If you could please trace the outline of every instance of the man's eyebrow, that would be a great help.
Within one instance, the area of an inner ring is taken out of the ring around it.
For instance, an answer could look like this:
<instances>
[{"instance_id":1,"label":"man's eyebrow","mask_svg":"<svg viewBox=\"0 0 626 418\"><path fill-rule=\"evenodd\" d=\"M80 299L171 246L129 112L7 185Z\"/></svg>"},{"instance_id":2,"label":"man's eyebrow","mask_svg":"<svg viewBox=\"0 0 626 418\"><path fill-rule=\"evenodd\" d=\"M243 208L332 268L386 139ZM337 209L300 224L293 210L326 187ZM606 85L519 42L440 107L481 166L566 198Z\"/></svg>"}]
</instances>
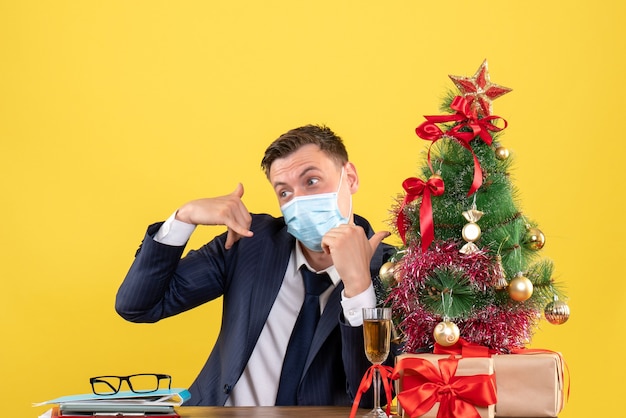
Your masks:
<instances>
[{"instance_id":1,"label":"man's eyebrow","mask_svg":"<svg viewBox=\"0 0 626 418\"><path fill-rule=\"evenodd\" d=\"M285 186L287 184L283 182L277 182L273 184L273 188L276 189L279 187Z\"/></svg>"},{"instance_id":2,"label":"man's eyebrow","mask_svg":"<svg viewBox=\"0 0 626 418\"><path fill-rule=\"evenodd\" d=\"M299 179L306 176L310 171L315 171L320 169L316 166L307 166L298 176ZM274 182L273 187L274 189L278 188L278 187L287 185L287 183L278 181L280 182Z\"/></svg>"}]
</instances>

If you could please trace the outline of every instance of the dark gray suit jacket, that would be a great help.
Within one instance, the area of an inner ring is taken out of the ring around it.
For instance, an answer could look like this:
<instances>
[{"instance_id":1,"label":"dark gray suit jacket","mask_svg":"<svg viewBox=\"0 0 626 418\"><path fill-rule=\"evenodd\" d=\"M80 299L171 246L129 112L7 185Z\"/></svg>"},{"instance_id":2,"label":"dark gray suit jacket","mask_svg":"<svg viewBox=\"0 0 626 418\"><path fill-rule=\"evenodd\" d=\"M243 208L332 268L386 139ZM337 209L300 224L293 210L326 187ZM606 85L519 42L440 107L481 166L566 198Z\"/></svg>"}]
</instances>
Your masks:
<instances>
[{"instance_id":1,"label":"dark gray suit jacket","mask_svg":"<svg viewBox=\"0 0 626 418\"><path fill-rule=\"evenodd\" d=\"M199 249L191 251L181 260L184 248L164 245L152 240L161 223L150 226L131 267L117 294L116 310L125 319L135 322L155 322L223 296L222 326L214 348L205 365L189 390L193 396L185 405L224 405L230 392L245 368L281 285L295 240L288 232L283 219L263 214L253 214L251 227L254 237L241 239L228 252L224 247L226 234L220 235ZM340 293L344 286L341 282L331 294L318 326L298 391L298 403L302 405L351 405L361 378L370 365L364 355L362 327L351 327L344 323L340 301ZM375 253L370 266L372 278L376 277L381 266L391 254L393 248L382 243ZM364 228L369 237L373 234L369 222L355 215L355 222ZM368 407L371 403L371 396L364 396L361 404Z\"/></svg>"}]
</instances>

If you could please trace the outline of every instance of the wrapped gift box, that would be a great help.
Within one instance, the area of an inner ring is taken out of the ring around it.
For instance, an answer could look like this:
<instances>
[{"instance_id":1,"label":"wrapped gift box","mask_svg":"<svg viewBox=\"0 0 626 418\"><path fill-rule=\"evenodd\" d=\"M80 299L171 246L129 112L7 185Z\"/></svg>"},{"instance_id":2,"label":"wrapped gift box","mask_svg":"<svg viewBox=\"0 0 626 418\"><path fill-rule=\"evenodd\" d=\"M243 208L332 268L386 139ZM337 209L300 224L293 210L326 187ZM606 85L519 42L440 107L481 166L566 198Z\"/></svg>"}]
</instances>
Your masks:
<instances>
[{"instance_id":1,"label":"wrapped gift box","mask_svg":"<svg viewBox=\"0 0 626 418\"><path fill-rule=\"evenodd\" d=\"M491 393L489 397L495 404L494 363L491 357L462 358L458 356L431 354L402 354L396 358L396 367L394 371L394 378L397 379L398 411L401 416L413 418L418 417L434 418L438 416L440 406L440 402L435 402L431 409L418 414L411 415L411 411L414 411L413 404L417 401L419 406L428 405L430 401L418 400L418 396L427 396L423 393L416 396L415 390L422 389L426 392L430 391L432 395L429 400L434 400L439 390L447 391L445 386L452 382L457 381L457 388L472 386L476 388L480 387L485 391ZM461 390L453 400L456 407L467 408L477 411L481 418L494 418L495 406L487 398L480 401L485 406L479 406L469 401L464 395ZM442 369L441 359L445 362L452 360L456 362L455 379L447 379L446 375L449 370L450 363L445 363L446 370ZM434 376L433 371L448 382L438 382L435 376L430 383L427 376ZM456 377L467 377L464 382ZM431 364L430 368L424 361ZM415 371L420 369L424 373Z\"/></svg>"},{"instance_id":2,"label":"wrapped gift box","mask_svg":"<svg viewBox=\"0 0 626 418\"><path fill-rule=\"evenodd\" d=\"M563 361L560 353L544 352L535 352L530 349L528 354L493 355L496 378L497 396L496 413L497 417L556 417L563 407L564 397L564 386Z\"/></svg>"}]
</instances>

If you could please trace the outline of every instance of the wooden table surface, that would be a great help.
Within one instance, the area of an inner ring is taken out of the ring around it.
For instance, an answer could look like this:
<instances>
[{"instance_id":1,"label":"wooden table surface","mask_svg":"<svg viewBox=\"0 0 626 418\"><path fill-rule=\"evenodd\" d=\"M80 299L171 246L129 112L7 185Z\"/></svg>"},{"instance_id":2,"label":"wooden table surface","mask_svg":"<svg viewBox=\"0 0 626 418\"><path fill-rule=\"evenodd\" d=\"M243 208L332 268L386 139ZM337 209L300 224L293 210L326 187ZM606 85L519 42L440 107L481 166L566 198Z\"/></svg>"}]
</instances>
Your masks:
<instances>
[{"instance_id":1,"label":"wooden table surface","mask_svg":"<svg viewBox=\"0 0 626 418\"><path fill-rule=\"evenodd\" d=\"M303 406L287 406L279 407L269 406L267 407L182 407L175 409L181 418L211 418L250 417L269 417L312 418L316 417L333 418L348 418L350 415L351 407L321 406L313 406L309 407ZM360 409L357 414L358 418L369 412L365 409Z\"/></svg>"},{"instance_id":2,"label":"wooden table surface","mask_svg":"<svg viewBox=\"0 0 626 418\"><path fill-rule=\"evenodd\" d=\"M266 407L182 407L176 408L176 412L183 418L225 418L258 417L267 418L271 417L288 418L316 418L320 417L327 418L349 418L351 410L351 407L320 406L286 406L280 407L268 406ZM359 418L366 414L369 410L360 408L355 416Z\"/></svg>"}]
</instances>

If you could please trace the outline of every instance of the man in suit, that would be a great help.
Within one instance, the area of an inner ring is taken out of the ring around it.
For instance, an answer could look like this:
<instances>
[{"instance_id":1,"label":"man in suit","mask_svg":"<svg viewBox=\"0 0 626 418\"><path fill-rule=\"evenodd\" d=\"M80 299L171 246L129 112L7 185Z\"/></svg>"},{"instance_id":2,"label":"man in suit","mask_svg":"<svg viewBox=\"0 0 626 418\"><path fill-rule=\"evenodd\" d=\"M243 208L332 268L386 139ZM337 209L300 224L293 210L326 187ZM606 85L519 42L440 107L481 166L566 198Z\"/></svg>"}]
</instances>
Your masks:
<instances>
[{"instance_id":1,"label":"man in suit","mask_svg":"<svg viewBox=\"0 0 626 418\"><path fill-rule=\"evenodd\" d=\"M150 226L132 265L117 294L116 310L125 319L135 322L155 322L223 296L223 313L220 334L205 366L189 389L192 395L188 405L350 405L355 397L361 378L370 365L364 354L361 308L376 306L373 283L382 265L394 250L381 241L390 234L385 231L374 233L367 221L352 212L352 196L360 185L355 166L350 162L342 140L327 127L308 125L284 133L267 148L261 165L273 188L284 216L276 218L266 214L251 214L242 202L243 188L241 184L229 195L192 201L182 206L165 222ZM295 355L287 353L300 323L299 314L306 298L303 277L311 275L316 283L327 282L315 303L319 319L311 341ZM186 242L197 225L224 225L228 230L199 249L182 256ZM292 366L290 356L302 359L302 365ZM363 397L362 406L371 405L371 394Z\"/></svg>"}]
</instances>

